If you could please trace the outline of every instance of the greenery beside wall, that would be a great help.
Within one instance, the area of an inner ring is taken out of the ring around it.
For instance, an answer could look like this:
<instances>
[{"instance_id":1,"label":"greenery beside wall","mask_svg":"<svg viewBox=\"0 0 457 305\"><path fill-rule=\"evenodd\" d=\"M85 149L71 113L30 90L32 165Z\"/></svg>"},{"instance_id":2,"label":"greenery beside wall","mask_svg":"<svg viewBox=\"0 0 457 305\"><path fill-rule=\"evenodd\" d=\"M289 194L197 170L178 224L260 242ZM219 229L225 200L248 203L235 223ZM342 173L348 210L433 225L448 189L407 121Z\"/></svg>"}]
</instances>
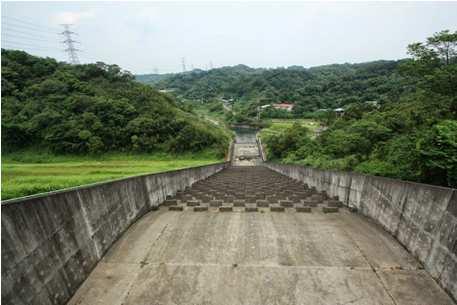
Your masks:
<instances>
[{"instance_id":1,"label":"greenery beside wall","mask_svg":"<svg viewBox=\"0 0 457 305\"><path fill-rule=\"evenodd\" d=\"M350 170L370 174L453 187L457 187L457 32L442 31L430 37L425 42L409 44L408 51L412 58L402 62L395 73L417 85L414 91L406 90L397 97L393 95L378 108L365 103L353 103L345 109L345 114L341 117L326 117L328 128L313 140L309 129L297 124L278 134L269 134L263 138L269 158L278 161L299 164L327 169Z\"/></svg>"},{"instance_id":2,"label":"greenery beside wall","mask_svg":"<svg viewBox=\"0 0 457 305\"><path fill-rule=\"evenodd\" d=\"M1 199L3 200L87 184L142 174L155 173L189 167L199 166L223 161L216 151L208 150L192 153L173 154L156 152L152 153L107 153L96 156L84 155L58 155L51 153L33 150L34 151L20 151L2 155L2 184Z\"/></svg>"}]
</instances>

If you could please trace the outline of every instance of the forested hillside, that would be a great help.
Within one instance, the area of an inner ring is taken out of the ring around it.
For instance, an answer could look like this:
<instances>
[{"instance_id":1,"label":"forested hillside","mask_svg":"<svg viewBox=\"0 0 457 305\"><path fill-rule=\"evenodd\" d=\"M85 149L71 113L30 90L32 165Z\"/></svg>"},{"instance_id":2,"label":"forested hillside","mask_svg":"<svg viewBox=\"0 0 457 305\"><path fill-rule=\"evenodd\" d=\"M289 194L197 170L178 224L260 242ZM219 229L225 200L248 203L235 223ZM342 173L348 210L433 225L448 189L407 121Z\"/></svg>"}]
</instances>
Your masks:
<instances>
[{"instance_id":1,"label":"forested hillside","mask_svg":"<svg viewBox=\"0 0 457 305\"><path fill-rule=\"evenodd\" d=\"M376 61L367 63L353 64L337 64L306 69L299 66L274 69L255 69L240 65L232 67L226 67L204 71L199 71L175 74L155 83L156 88L166 89L174 89L176 94L192 100L202 100L207 101L217 97L233 98L242 102L247 102L254 106L284 101L295 104L294 113L297 117L307 112L323 108L337 108L354 102L377 101L382 102L397 97L408 88L407 81L399 74L397 69L402 61Z\"/></svg>"},{"instance_id":2,"label":"forested hillside","mask_svg":"<svg viewBox=\"0 0 457 305\"><path fill-rule=\"evenodd\" d=\"M270 159L328 169L351 170L371 174L454 187L457 187L457 32L442 31L429 38L423 43L413 43L407 49L412 58L403 62L397 71L390 75L401 74L404 79L408 79L417 85L414 91L406 90L400 95L386 93L389 98L378 108L362 103L355 103L346 108L343 116L329 120L329 128L315 139L311 139L309 129L296 125L280 134L272 135L264 139ZM395 85L392 90L396 92L402 91Z\"/></svg>"},{"instance_id":3,"label":"forested hillside","mask_svg":"<svg viewBox=\"0 0 457 305\"><path fill-rule=\"evenodd\" d=\"M46 149L56 153L98 153L110 151L133 151L142 152L161 151L172 152L195 151L208 148L218 149L221 153L226 150L229 138L221 130L200 120L193 114L181 110L173 99L158 92L149 86L138 83L130 73L122 71L118 66L101 63L74 66L58 62L50 58L38 58L21 51L12 51L2 50L2 142L4 151L14 151L27 148Z\"/></svg>"},{"instance_id":4,"label":"forested hillside","mask_svg":"<svg viewBox=\"0 0 457 305\"><path fill-rule=\"evenodd\" d=\"M135 79L140 82L146 84L155 84L161 81L174 75L173 73L168 73L170 74L139 74L135 75Z\"/></svg>"}]
</instances>

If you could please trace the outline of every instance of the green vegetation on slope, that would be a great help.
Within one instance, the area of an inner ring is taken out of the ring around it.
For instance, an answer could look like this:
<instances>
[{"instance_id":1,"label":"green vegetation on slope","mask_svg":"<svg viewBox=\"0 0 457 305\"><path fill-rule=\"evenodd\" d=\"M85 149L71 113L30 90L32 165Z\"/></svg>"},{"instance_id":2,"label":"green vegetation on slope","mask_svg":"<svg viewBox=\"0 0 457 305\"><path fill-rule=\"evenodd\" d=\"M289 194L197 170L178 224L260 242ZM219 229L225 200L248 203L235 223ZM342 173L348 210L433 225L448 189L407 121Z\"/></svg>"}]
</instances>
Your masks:
<instances>
[{"instance_id":1,"label":"green vegetation on slope","mask_svg":"<svg viewBox=\"0 0 457 305\"><path fill-rule=\"evenodd\" d=\"M186 111L172 97L160 93L150 87L134 81L131 74L121 70L118 66L101 63L73 66L57 62L53 59L35 57L21 51L10 51L2 50L2 141L4 149L10 152L31 147L49 149L56 153L88 153L93 154L116 151L145 153L160 151L176 153L201 150L210 148L218 150L221 156L227 150L229 139L222 130Z\"/></svg>"},{"instance_id":2,"label":"green vegetation on slope","mask_svg":"<svg viewBox=\"0 0 457 305\"><path fill-rule=\"evenodd\" d=\"M135 79L140 82L142 83L149 84L154 84L159 82L174 75L173 73L169 73L167 74L139 74L135 75Z\"/></svg>"},{"instance_id":3,"label":"green vegetation on slope","mask_svg":"<svg viewBox=\"0 0 457 305\"><path fill-rule=\"evenodd\" d=\"M2 191L1 196L2 200L40 193L97 182L126 177L140 174L160 172L165 171L214 163L223 161L212 151L204 151L197 153L191 153L175 155L162 153L144 154L109 153L97 157L77 155L57 155L27 151L7 154L2 156Z\"/></svg>"},{"instance_id":4,"label":"green vegetation on slope","mask_svg":"<svg viewBox=\"0 0 457 305\"><path fill-rule=\"evenodd\" d=\"M311 137L314 137L320 125L318 121L311 119L273 119L268 122L268 127L264 128L260 131L260 137L265 138L274 135L280 135L289 129L293 127L294 128L297 126L304 127L308 129Z\"/></svg>"},{"instance_id":5,"label":"green vegetation on slope","mask_svg":"<svg viewBox=\"0 0 457 305\"><path fill-rule=\"evenodd\" d=\"M406 91L397 98L393 98L382 104L380 108L361 103L354 103L347 107L344 116L327 121L330 127L315 139L311 139L309 129L298 124L278 134L266 135L263 140L267 147L267 153L270 159L329 169L352 170L365 173L447 186L457 187L457 33L443 31L427 39L425 43L411 44L408 49L413 58L404 62L399 68L399 72L417 84L417 89L412 92Z\"/></svg>"},{"instance_id":6,"label":"green vegetation on slope","mask_svg":"<svg viewBox=\"0 0 457 305\"><path fill-rule=\"evenodd\" d=\"M397 97L404 92L410 90L409 80L400 75L397 68L403 61L376 61L358 64L338 64L315 67L307 69L299 66L273 69L255 69L240 65L232 67L226 67L204 71L198 71L174 74L154 84L158 88L174 89L174 93L187 99L208 101L216 97L232 98L246 106L242 113L253 118L257 113L257 106L262 105L281 102L286 102L295 104L292 116L299 117L321 108L337 108L351 103L371 101L375 100L381 103ZM279 111L275 112L267 109L264 115L271 117L285 117L286 113Z\"/></svg>"}]
</instances>

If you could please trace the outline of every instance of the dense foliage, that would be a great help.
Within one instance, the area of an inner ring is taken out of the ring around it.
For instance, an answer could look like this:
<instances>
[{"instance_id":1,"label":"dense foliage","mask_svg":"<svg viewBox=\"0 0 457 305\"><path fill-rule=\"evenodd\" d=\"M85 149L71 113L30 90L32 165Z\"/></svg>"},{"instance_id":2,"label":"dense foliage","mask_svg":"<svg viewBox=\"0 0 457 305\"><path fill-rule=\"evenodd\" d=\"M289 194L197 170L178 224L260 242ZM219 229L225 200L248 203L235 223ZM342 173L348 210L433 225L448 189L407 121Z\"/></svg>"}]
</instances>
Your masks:
<instances>
[{"instance_id":1,"label":"dense foliage","mask_svg":"<svg viewBox=\"0 0 457 305\"><path fill-rule=\"evenodd\" d=\"M354 170L359 172L447 186L457 187L457 32L442 31L427 39L425 43L411 44L408 49L412 59L403 62L395 73L401 73L403 77L417 84L417 89L412 92L406 91L397 98L392 97L379 108L371 107L365 103L355 103L346 108L346 113L341 118L333 118L327 130L313 140L303 127L295 126L278 135L272 135L264 139L270 158L295 163L330 169Z\"/></svg>"},{"instance_id":2,"label":"dense foliage","mask_svg":"<svg viewBox=\"0 0 457 305\"><path fill-rule=\"evenodd\" d=\"M175 74L169 73L167 74L136 74L135 77L136 80L142 83L150 84L154 84L159 82L174 75Z\"/></svg>"},{"instance_id":3,"label":"dense foliage","mask_svg":"<svg viewBox=\"0 0 457 305\"><path fill-rule=\"evenodd\" d=\"M188 99L207 101L214 98L232 98L245 106L244 112L249 116L255 116L256 106L281 102L287 102L295 104L292 115L298 117L321 108L335 108L357 102L374 101L383 102L397 97L408 88L406 81L398 72L397 68L403 61L376 61L359 64L337 64L306 69L300 66L272 69L255 69L242 65L214 69L207 71L196 71L171 75L153 85L159 88L174 89L176 94ZM264 112L264 116L283 118L291 115L280 111L269 111Z\"/></svg>"},{"instance_id":4,"label":"dense foliage","mask_svg":"<svg viewBox=\"0 0 457 305\"><path fill-rule=\"evenodd\" d=\"M109 151L136 151L140 152L163 151L171 152L196 151L208 148L215 148L222 152L227 148L228 137L219 129L201 120L196 116L180 109L174 99L166 95L161 94L151 87L136 82L131 74L121 70L118 66L101 63L74 66L58 62L50 58L38 58L21 51L12 51L2 50L2 142L4 150L13 151L30 147L42 147L57 153L97 153Z\"/></svg>"}]
</instances>

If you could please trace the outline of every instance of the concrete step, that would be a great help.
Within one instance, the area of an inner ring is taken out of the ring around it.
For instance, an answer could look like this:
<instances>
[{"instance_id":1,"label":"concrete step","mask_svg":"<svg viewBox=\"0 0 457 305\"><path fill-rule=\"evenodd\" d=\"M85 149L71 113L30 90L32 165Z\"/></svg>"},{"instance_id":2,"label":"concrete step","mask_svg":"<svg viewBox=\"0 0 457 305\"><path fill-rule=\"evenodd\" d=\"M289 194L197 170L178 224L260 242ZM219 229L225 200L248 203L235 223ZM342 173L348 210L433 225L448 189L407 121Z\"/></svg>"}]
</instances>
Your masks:
<instances>
[{"instance_id":1,"label":"concrete step","mask_svg":"<svg viewBox=\"0 0 457 305\"><path fill-rule=\"evenodd\" d=\"M177 192L175 196L168 196L162 205L167 207L172 211L198 211L223 212L227 211L242 212L284 212L311 213L315 207L320 207L314 212L335 213L344 205L336 198L330 198L326 193L287 177L262 167L243 168L234 167L225 170L196 183L191 187Z\"/></svg>"}]
</instances>

